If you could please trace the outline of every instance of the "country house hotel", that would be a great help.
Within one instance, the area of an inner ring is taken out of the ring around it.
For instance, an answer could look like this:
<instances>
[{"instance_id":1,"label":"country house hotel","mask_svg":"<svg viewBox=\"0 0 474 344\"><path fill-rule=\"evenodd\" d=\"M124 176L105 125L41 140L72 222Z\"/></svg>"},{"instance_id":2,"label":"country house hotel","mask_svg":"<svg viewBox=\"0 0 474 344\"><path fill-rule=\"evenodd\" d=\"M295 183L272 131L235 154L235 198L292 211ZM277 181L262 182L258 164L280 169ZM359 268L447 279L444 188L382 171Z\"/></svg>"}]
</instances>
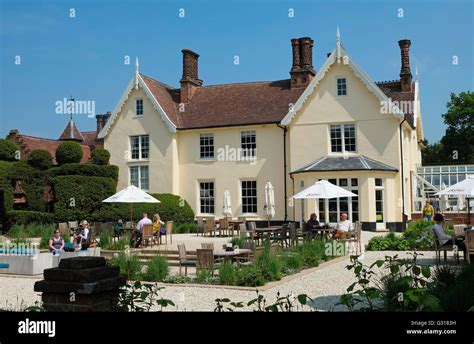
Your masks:
<instances>
[{"instance_id":1,"label":"country house hotel","mask_svg":"<svg viewBox=\"0 0 474 344\"><path fill-rule=\"evenodd\" d=\"M344 211L350 220L362 222L364 230L388 229L402 232L402 223L410 218L414 208L413 186L417 167L421 166L421 144L423 133L418 79L413 77L410 65L410 40L404 39L393 43L393 53L401 56L400 70L387 71L387 78L395 80L377 82L370 79L370 66L359 66L343 45L338 29L334 51L326 55L317 49L317 44L309 37L291 39L292 63L289 67L289 77L281 80L214 85L208 85L198 77L199 54L189 49L182 49L182 74L179 88L169 86L141 72L137 58L135 72L114 110L98 135L111 155L110 163L119 166L119 190L131 184L149 192L178 194L190 204L197 216L220 216L223 208L223 194L227 189L231 196L233 217L243 217L257 221L265 220L264 205L265 200L264 187L267 181L271 182L277 195L274 221L302 221L315 211L322 222L336 223ZM359 196L353 197L313 200L293 200L291 196L321 179L325 179ZM204 58L213 52L202 52Z\"/></svg>"}]
</instances>

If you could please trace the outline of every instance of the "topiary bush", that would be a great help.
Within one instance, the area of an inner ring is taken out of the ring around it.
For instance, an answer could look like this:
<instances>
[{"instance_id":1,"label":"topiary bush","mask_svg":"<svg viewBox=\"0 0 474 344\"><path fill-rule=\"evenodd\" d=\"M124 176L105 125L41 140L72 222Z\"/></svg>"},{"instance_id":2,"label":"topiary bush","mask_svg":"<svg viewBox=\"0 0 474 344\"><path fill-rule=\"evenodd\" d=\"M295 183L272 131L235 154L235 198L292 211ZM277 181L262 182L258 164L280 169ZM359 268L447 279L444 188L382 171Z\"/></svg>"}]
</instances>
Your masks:
<instances>
[{"instance_id":1,"label":"topiary bush","mask_svg":"<svg viewBox=\"0 0 474 344\"><path fill-rule=\"evenodd\" d=\"M100 148L99 148L92 150L91 157L91 162L98 165L107 165L109 164L110 156L111 156L108 150Z\"/></svg>"},{"instance_id":2,"label":"topiary bush","mask_svg":"<svg viewBox=\"0 0 474 344\"><path fill-rule=\"evenodd\" d=\"M7 212L13 210L13 187L10 180L10 171L12 164L12 162L0 161L0 225L2 225L5 229L7 225Z\"/></svg>"},{"instance_id":3,"label":"topiary bush","mask_svg":"<svg viewBox=\"0 0 474 344\"><path fill-rule=\"evenodd\" d=\"M116 189L114 180L110 178L98 177L74 176L59 176L54 178L53 185L56 201L54 211L57 221L60 222L84 219L85 218L91 221L98 220L90 215L95 212L100 211L104 205L103 200L115 193Z\"/></svg>"},{"instance_id":4,"label":"topiary bush","mask_svg":"<svg viewBox=\"0 0 474 344\"><path fill-rule=\"evenodd\" d=\"M19 152L19 147L13 142L9 140L4 139L0 139L0 161L14 161L18 160L17 157L17 152Z\"/></svg>"},{"instance_id":5,"label":"topiary bush","mask_svg":"<svg viewBox=\"0 0 474 344\"><path fill-rule=\"evenodd\" d=\"M45 170L50 168L53 164L53 159L51 155L47 150L37 149L38 150L33 150L28 158L28 164L34 168L40 169L41 170Z\"/></svg>"},{"instance_id":6,"label":"topiary bush","mask_svg":"<svg viewBox=\"0 0 474 344\"><path fill-rule=\"evenodd\" d=\"M7 212L8 220L10 225L19 225L24 226L29 225L33 223L42 224L50 224L55 222L54 214L45 212L34 211L22 210L12 210Z\"/></svg>"},{"instance_id":7,"label":"topiary bush","mask_svg":"<svg viewBox=\"0 0 474 344\"><path fill-rule=\"evenodd\" d=\"M56 151L56 160L59 165L70 163L80 163L83 156L82 148L80 144L76 142L67 141L60 144Z\"/></svg>"},{"instance_id":8,"label":"topiary bush","mask_svg":"<svg viewBox=\"0 0 474 344\"><path fill-rule=\"evenodd\" d=\"M68 175L77 175L93 177L100 177L111 178L118 182L118 166L112 165L103 166L94 164L90 164L68 163L60 166L51 168L46 172L52 177Z\"/></svg>"}]
</instances>

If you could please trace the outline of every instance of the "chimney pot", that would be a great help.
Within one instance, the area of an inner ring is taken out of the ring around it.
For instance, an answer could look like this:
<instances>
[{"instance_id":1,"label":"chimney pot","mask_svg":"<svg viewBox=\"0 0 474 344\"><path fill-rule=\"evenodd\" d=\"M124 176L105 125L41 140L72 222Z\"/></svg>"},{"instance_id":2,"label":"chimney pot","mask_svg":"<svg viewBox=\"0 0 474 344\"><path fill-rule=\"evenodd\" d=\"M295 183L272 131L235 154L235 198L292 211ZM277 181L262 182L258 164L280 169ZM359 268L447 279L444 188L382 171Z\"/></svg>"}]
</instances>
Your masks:
<instances>
[{"instance_id":1,"label":"chimney pot","mask_svg":"<svg viewBox=\"0 0 474 344\"><path fill-rule=\"evenodd\" d=\"M401 92L411 92L412 77L411 70L410 71L409 50L411 45L411 41L407 39L402 40L398 41L401 53L401 69L400 74Z\"/></svg>"},{"instance_id":2,"label":"chimney pot","mask_svg":"<svg viewBox=\"0 0 474 344\"><path fill-rule=\"evenodd\" d=\"M189 49L182 49L183 59L183 68L182 79L180 80L181 86L180 95L180 99L181 103L187 103L192 96L197 87L201 86L203 82L198 77L198 61L199 55L193 51Z\"/></svg>"},{"instance_id":3,"label":"chimney pot","mask_svg":"<svg viewBox=\"0 0 474 344\"><path fill-rule=\"evenodd\" d=\"M293 64L290 72L291 78L291 88L306 87L315 75L316 73L313 68L312 57L313 40L309 37L303 37L301 38L297 38L291 39L293 58Z\"/></svg>"}]
</instances>

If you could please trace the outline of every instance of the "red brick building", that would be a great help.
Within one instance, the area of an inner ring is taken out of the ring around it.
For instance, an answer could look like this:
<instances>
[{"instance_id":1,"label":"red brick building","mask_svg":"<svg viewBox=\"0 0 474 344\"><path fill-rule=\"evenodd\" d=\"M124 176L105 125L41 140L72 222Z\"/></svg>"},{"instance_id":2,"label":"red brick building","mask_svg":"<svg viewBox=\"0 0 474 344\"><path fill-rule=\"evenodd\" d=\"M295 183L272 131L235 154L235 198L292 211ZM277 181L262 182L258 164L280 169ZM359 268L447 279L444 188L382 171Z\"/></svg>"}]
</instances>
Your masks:
<instances>
[{"instance_id":1,"label":"red brick building","mask_svg":"<svg viewBox=\"0 0 474 344\"><path fill-rule=\"evenodd\" d=\"M52 139L21 134L17 129L11 129L6 138L19 146L22 159L27 159L33 150L38 149L47 150L52 156L55 163L55 154L58 146L65 141L74 141L79 143L83 151L83 157L80 163L87 163L90 159L92 150L103 147L103 139L99 139L97 135L106 123L111 114L109 111L105 114L100 114L96 115L97 125L96 131L79 131L72 118L68 122L65 128L58 139Z\"/></svg>"}]
</instances>

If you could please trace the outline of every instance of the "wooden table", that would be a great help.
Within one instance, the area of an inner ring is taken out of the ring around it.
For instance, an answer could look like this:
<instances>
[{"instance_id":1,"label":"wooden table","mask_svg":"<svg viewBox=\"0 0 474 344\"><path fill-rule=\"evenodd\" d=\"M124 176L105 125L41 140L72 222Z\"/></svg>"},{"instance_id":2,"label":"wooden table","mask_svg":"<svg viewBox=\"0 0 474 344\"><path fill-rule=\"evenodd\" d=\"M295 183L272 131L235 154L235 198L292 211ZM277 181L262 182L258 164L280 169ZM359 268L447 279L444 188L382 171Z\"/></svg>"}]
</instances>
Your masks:
<instances>
[{"instance_id":1,"label":"wooden table","mask_svg":"<svg viewBox=\"0 0 474 344\"><path fill-rule=\"evenodd\" d=\"M239 249L237 252L236 250L232 251L227 251L223 249L217 249L213 251L214 255L215 256L220 257L224 257L224 260L228 261L233 259L234 258L239 256L243 256L247 255L251 253L251 249Z\"/></svg>"},{"instance_id":2,"label":"wooden table","mask_svg":"<svg viewBox=\"0 0 474 344\"><path fill-rule=\"evenodd\" d=\"M321 238L321 239L328 238L330 234L331 233L335 230L331 228L324 228L320 227L322 228L313 228L307 229L305 230L313 233L317 235L319 234Z\"/></svg>"}]
</instances>

